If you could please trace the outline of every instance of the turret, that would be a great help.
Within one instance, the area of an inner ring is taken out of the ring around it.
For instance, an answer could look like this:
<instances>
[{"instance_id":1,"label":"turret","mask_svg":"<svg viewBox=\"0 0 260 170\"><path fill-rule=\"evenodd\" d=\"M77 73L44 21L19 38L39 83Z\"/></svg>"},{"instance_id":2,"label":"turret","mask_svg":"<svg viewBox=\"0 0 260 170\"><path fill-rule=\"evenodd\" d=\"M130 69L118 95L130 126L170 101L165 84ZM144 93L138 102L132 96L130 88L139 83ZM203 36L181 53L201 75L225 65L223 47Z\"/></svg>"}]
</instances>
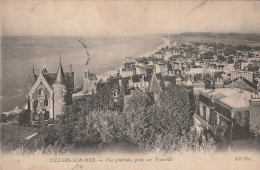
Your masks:
<instances>
[{"instance_id":1,"label":"turret","mask_svg":"<svg viewBox=\"0 0 260 170\"><path fill-rule=\"evenodd\" d=\"M152 93L153 93L154 97L154 101L157 102L158 102L160 95L162 91L162 89L158 80L154 72L151 80L149 92Z\"/></svg>"},{"instance_id":2,"label":"turret","mask_svg":"<svg viewBox=\"0 0 260 170\"><path fill-rule=\"evenodd\" d=\"M64 73L61 62L60 60L59 66L57 71L57 75L55 81L53 85L54 95L54 113L53 118L55 119L58 114L59 116L62 112L63 106L65 103L66 95L67 91L66 86L66 82Z\"/></svg>"}]
</instances>

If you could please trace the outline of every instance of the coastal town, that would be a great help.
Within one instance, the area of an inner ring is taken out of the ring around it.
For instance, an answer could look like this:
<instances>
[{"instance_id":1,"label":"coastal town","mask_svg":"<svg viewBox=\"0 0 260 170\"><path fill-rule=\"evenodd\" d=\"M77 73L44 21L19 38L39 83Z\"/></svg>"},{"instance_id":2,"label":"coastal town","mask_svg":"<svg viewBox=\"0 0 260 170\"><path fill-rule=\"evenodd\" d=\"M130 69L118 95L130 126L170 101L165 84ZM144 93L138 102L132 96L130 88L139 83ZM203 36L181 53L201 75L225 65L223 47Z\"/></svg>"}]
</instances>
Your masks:
<instances>
[{"instance_id":1,"label":"coastal town","mask_svg":"<svg viewBox=\"0 0 260 170\"><path fill-rule=\"evenodd\" d=\"M97 105L90 106L93 100L97 100L92 96L101 96L102 100L108 96L109 100L105 109L106 111L119 114L123 116L132 106L134 100L142 104L144 98L149 98L148 103L158 107L166 108L163 98L168 95L170 99L182 100L175 92L171 93L167 90L176 88L182 88L178 91L185 91L181 96L187 93L189 105L185 105L189 110L191 117L189 120L189 131L194 133L197 137L204 136L208 142L212 137L216 143L228 142L229 146L233 143L250 140L252 134L259 135L260 119L260 47L252 47L245 45L238 45L210 42L183 42L175 40L174 37L164 35L165 45L158 47L158 49L143 56L137 57L122 57L122 64L118 69L98 75L90 70L86 67L82 72L83 85L75 87L74 82L74 74L72 64L67 72L63 71L62 56L59 62L56 73L48 72L47 68L42 68L41 72L36 74L33 67L29 77L28 82L27 103L24 108L16 108L19 113L13 116L3 113L1 115L1 122L6 124L15 123L20 125L27 124L36 129L43 126L50 127L56 126L56 121L60 121L60 117L68 112L68 107L77 103L85 103L83 107L97 107ZM27 141L36 140L37 136L40 132L35 131L36 132L25 137ZM169 115L180 108L171 105ZM71 107L69 112L73 112L73 107ZM181 110L179 116L184 116ZM101 108L106 105L104 101ZM106 88L110 90L103 90Z\"/></svg>"},{"instance_id":2,"label":"coastal town","mask_svg":"<svg viewBox=\"0 0 260 170\"><path fill-rule=\"evenodd\" d=\"M59 170L118 170L127 169L191 170L195 169L204 170L255 170L259 169L260 154L260 0L256 1L235 0L231 1L175 0L54 0L43 1L39 0L1 0L1 9L0 78L0 170Z\"/></svg>"}]
</instances>

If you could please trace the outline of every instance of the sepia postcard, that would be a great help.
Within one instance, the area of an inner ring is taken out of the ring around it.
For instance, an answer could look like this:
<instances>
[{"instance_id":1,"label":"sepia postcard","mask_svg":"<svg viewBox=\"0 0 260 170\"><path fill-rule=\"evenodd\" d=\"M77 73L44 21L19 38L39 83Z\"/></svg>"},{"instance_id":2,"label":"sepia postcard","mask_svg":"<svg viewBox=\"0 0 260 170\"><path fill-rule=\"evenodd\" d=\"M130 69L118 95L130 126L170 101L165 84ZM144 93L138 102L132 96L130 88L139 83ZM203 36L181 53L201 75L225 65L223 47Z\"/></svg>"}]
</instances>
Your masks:
<instances>
[{"instance_id":1,"label":"sepia postcard","mask_svg":"<svg viewBox=\"0 0 260 170\"><path fill-rule=\"evenodd\" d=\"M192 1L180 0L173 1L169 0L46 0L1 0L1 16L0 105L0 170L51 170L56 169L67 170L164 169L231 169L256 170L260 168L260 1L234 1L196 0Z\"/></svg>"}]
</instances>

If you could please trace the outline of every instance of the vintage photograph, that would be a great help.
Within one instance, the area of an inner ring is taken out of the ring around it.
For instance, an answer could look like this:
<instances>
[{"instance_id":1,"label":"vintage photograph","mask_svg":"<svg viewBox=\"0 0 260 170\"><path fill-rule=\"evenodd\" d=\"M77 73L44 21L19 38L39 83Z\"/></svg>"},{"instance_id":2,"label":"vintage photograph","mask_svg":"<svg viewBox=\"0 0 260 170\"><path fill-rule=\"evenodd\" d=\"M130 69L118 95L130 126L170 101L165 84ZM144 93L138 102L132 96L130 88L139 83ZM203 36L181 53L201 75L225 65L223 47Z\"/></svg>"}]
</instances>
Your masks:
<instances>
[{"instance_id":1,"label":"vintage photograph","mask_svg":"<svg viewBox=\"0 0 260 170\"><path fill-rule=\"evenodd\" d=\"M50 1L26 0L22 1L2 0L1 5L1 61L0 70L1 74L0 91L0 144L1 158L0 169L142 169L159 167L163 169L230 169L237 168L258 169L260 165L260 23L260 1L151 1L147 0L87 1L54 0Z\"/></svg>"}]
</instances>

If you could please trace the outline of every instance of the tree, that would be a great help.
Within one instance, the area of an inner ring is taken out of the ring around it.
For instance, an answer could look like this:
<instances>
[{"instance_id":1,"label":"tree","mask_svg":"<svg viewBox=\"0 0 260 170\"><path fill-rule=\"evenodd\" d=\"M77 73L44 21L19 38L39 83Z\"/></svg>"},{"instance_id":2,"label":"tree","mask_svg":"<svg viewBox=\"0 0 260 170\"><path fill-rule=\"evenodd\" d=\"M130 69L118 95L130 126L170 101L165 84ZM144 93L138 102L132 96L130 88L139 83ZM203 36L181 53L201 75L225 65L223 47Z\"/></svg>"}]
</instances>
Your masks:
<instances>
[{"instance_id":1,"label":"tree","mask_svg":"<svg viewBox=\"0 0 260 170\"><path fill-rule=\"evenodd\" d=\"M64 112L58 118L52 127L42 130L40 134L44 140L46 147L50 145L65 148L69 146L87 145L90 144L97 147L102 147L120 141L129 141L139 146L140 150L151 151L160 150L164 152L185 150L186 145L191 150L199 150L195 148L207 148L205 147L212 144L207 141L201 141L190 134L189 130L192 123L192 108L191 97L188 90L182 86L170 85L161 95L159 103L154 103L150 94L136 93L128 100L123 112L113 111L104 107L102 108L96 100L100 100L100 96L96 96L88 99L76 102L72 105L64 108Z\"/></svg>"},{"instance_id":2,"label":"tree","mask_svg":"<svg viewBox=\"0 0 260 170\"><path fill-rule=\"evenodd\" d=\"M192 111L193 105L191 101L190 102L191 97L188 90L184 86L170 85L166 89L161 95L158 103L152 103L149 95L137 94L139 95L134 95L132 99L128 102L128 106L124 109L124 114L126 118L126 132L129 139L136 144L138 144L141 150L152 151L158 150L164 152L179 151L187 145L183 145L184 138L188 144L189 140L189 130L192 123ZM188 147L192 150L194 149L192 143L189 143ZM201 146L197 138L198 146ZM195 138L192 140L195 141Z\"/></svg>"}]
</instances>

